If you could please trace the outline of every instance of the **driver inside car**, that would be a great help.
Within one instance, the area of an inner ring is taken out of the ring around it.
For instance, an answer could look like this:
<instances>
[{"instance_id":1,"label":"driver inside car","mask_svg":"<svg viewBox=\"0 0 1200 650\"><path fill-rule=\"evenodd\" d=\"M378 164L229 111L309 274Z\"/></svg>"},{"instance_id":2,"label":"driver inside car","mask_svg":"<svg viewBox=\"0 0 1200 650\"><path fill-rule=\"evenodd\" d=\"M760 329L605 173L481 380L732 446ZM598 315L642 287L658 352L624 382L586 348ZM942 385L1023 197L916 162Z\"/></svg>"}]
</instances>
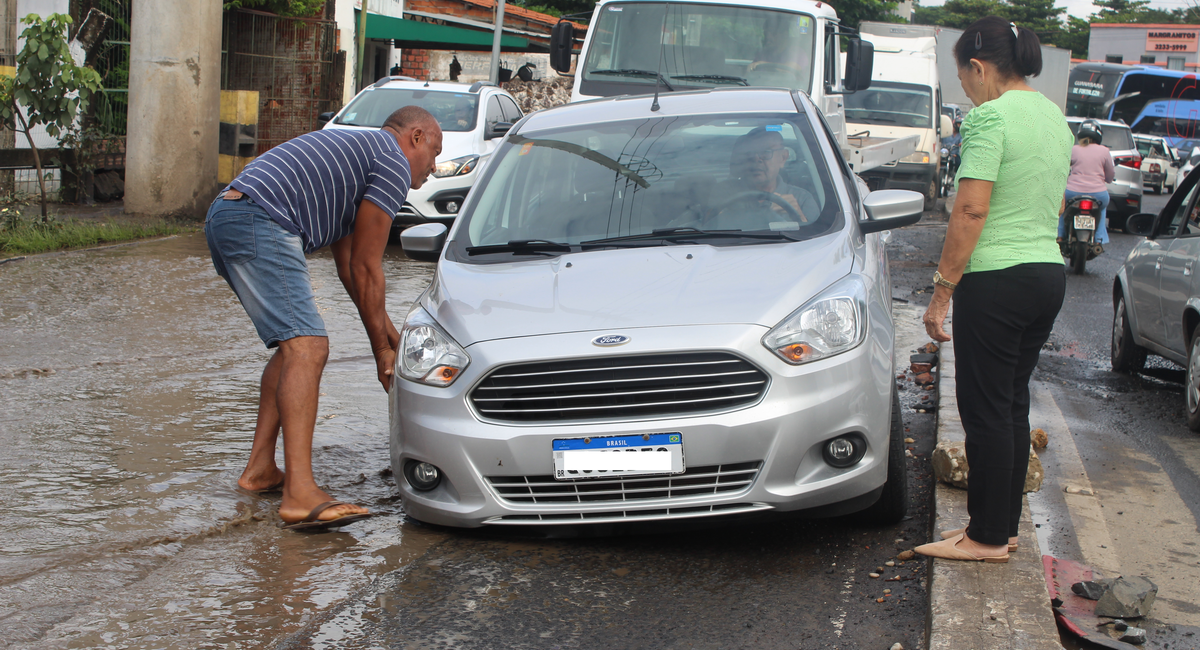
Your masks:
<instances>
[{"instance_id":1,"label":"driver inside car","mask_svg":"<svg viewBox=\"0 0 1200 650\"><path fill-rule=\"evenodd\" d=\"M780 175L792 151L784 146L782 133L765 126L756 128L738 139L734 145L730 160L730 179L716 196L736 199L720 210L710 228L751 230L764 229L787 229L786 223L806 224L816 220L820 212L820 207L812 194L803 188L792 186Z\"/></svg>"}]
</instances>

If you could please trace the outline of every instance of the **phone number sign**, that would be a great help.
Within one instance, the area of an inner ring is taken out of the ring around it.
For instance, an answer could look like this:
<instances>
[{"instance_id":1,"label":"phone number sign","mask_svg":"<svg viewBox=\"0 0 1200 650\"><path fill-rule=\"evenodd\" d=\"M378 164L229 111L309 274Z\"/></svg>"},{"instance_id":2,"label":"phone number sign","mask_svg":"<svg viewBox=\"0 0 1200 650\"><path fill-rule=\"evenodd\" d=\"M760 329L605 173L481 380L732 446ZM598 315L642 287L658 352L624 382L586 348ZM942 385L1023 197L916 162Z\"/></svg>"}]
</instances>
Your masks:
<instances>
[{"instance_id":1,"label":"phone number sign","mask_svg":"<svg viewBox=\"0 0 1200 650\"><path fill-rule=\"evenodd\" d=\"M1195 30L1177 29L1153 29L1147 32L1146 52L1196 52L1199 32Z\"/></svg>"}]
</instances>

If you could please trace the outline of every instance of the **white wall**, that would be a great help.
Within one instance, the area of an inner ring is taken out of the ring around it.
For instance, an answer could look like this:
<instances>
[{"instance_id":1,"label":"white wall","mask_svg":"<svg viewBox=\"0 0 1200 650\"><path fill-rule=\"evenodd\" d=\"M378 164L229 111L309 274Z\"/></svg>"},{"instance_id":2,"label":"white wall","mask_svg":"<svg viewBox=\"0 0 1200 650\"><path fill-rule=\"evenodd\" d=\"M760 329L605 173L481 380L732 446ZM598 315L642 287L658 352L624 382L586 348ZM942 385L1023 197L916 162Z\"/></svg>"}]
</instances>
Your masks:
<instances>
[{"instance_id":1,"label":"white wall","mask_svg":"<svg viewBox=\"0 0 1200 650\"><path fill-rule=\"evenodd\" d=\"M24 46L24 39L19 35L27 26L20 21L29 14L38 14L44 18L53 13L70 14L69 0L18 0L17 4L18 34L17 52ZM35 126L32 131L34 142L39 149L48 148L58 148L58 138L50 137L43 126ZM15 147L19 149L29 149L29 144L24 134L18 133L15 138ZM84 52L76 45L72 47L72 52L77 62L82 63Z\"/></svg>"}]
</instances>

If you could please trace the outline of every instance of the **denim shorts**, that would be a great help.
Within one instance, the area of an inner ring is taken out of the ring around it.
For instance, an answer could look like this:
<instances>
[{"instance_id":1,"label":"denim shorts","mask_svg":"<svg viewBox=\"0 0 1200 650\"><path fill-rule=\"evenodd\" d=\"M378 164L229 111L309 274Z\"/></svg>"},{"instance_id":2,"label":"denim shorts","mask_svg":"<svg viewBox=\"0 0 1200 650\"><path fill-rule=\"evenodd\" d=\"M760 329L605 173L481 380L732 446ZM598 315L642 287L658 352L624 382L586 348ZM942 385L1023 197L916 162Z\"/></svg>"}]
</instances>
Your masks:
<instances>
[{"instance_id":1,"label":"denim shorts","mask_svg":"<svg viewBox=\"0 0 1200 650\"><path fill-rule=\"evenodd\" d=\"M253 322L260 337L268 348L274 348L281 341L301 336L327 336L325 325L317 309L301 238L287 230L269 216L265 209L248 197L235 200L216 199L210 208L206 217L205 232L215 270L231 287Z\"/></svg>"}]
</instances>

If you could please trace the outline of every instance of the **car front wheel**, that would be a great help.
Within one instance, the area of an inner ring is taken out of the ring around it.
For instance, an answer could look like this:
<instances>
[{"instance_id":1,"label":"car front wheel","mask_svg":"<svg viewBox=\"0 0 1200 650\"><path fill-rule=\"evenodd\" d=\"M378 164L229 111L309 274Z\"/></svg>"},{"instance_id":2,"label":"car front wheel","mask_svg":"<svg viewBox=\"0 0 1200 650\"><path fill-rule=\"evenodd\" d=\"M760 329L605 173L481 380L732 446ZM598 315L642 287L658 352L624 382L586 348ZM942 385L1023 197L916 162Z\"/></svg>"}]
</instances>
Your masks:
<instances>
[{"instance_id":1,"label":"car front wheel","mask_svg":"<svg viewBox=\"0 0 1200 650\"><path fill-rule=\"evenodd\" d=\"M1111 363L1114 371L1130 374L1139 373L1143 368L1146 360L1147 350L1134 342L1127 311L1123 296L1118 299L1114 312L1111 346Z\"/></svg>"},{"instance_id":2,"label":"car front wheel","mask_svg":"<svg viewBox=\"0 0 1200 650\"><path fill-rule=\"evenodd\" d=\"M1185 386L1188 428L1194 431L1200 431L1200 324L1193 330L1190 342Z\"/></svg>"},{"instance_id":3,"label":"car front wheel","mask_svg":"<svg viewBox=\"0 0 1200 650\"><path fill-rule=\"evenodd\" d=\"M862 519L872 524L891 525L900 522L907 513L908 501L908 486L907 467L904 443L904 429L898 392L893 384L892 393L892 409L887 468L888 472L887 480L877 502L862 512Z\"/></svg>"}]
</instances>

